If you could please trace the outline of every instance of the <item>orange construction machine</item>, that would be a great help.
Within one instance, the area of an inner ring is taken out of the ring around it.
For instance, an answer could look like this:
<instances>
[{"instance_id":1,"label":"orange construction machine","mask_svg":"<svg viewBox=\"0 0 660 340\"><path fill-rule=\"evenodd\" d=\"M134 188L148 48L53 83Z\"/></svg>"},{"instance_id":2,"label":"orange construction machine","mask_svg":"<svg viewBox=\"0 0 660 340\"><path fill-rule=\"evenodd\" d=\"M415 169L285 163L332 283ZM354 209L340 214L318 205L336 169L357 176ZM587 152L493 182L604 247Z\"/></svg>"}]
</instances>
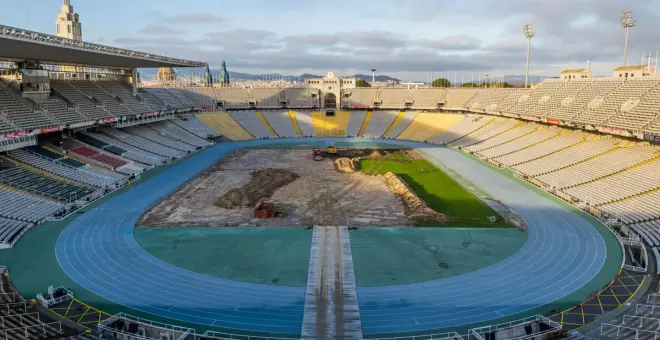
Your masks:
<instances>
[{"instance_id":1,"label":"orange construction machine","mask_svg":"<svg viewBox=\"0 0 660 340\"><path fill-rule=\"evenodd\" d=\"M254 210L254 217L262 219L279 218L283 218L283 212L279 210L276 210L274 204L271 202L261 202L257 204Z\"/></svg>"}]
</instances>

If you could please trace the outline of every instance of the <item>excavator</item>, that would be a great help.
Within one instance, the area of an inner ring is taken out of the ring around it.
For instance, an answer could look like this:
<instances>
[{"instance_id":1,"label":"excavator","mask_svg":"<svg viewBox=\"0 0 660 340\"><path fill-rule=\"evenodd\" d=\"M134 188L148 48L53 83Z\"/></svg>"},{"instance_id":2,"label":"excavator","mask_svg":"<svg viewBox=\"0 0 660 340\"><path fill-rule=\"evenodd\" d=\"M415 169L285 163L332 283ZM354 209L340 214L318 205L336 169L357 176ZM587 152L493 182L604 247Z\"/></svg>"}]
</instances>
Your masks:
<instances>
[{"instance_id":1,"label":"excavator","mask_svg":"<svg viewBox=\"0 0 660 340\"><path fill-rule=\"evenodd\" d=\"M330 155L336 155L338 151L337 152L337 148L334 143L334 141L331 145L331 146L328 147L327 152Z\"/></svg>"}]
</instances>

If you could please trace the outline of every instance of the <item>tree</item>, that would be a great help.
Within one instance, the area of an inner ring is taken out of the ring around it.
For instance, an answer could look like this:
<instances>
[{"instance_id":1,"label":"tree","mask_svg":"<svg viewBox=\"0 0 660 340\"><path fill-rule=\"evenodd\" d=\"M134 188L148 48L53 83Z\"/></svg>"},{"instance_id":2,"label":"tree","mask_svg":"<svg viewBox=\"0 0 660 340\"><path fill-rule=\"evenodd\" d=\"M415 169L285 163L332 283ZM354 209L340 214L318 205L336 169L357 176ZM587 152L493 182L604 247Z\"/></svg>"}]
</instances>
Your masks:
<instances>
[{"instance_id":1,"label":"tree","mask_svg":"<svg viewBox=\"0 0 660 340\"><path fill-rule=\"evenodd\" d=\"M356 82L356 87L371 87L371 84L368 82L364 80L360 79L359 78Z\"/></svg>"},{"instance_id":2,"label":"tree","mask_svg":"<svg viewBox=\"0 0 660 340\"><path fill-rule=\"evenodd\" d=\"M432 82L432 87L436 88L441 87L449 87L451 86L451 82L445 78L438 78Z\"/></svg>"}]
</instances>

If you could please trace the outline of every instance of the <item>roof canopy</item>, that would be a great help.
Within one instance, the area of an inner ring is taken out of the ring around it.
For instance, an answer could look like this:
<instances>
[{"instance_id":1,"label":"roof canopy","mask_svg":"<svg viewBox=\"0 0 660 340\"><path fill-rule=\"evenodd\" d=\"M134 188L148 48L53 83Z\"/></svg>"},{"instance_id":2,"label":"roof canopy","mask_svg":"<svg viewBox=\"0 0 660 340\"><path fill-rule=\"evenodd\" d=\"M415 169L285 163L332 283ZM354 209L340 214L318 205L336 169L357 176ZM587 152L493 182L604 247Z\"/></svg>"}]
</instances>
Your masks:
<instances>
[{"instance_id":1,"label":"roof canopy","mask_svg":"<svg viewBox=\"0 0 660 340\"><path fill-rule=\"evenodd\" d=\"M133 68L186 67L203 67L206 63L173 58L119 48L68 39L46 34L0 25L0 59L15 60L37 60L43 63L69 65L78 65L102 67Z\"/></svg>"}]
</instances>

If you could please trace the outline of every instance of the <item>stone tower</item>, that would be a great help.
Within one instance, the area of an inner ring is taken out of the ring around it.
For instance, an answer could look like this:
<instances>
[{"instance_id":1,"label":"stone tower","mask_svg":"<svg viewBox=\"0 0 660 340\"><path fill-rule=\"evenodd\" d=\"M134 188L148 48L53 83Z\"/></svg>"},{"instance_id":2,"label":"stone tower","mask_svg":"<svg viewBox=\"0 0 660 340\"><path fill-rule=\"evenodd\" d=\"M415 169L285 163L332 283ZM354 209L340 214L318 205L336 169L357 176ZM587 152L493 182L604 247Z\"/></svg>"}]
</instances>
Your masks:
<instances>
[{"instance_id":1,"label":"stone tower","mask_svg":"<svg viewBox=\"0 0 660 340\"><path fill-rule=\"evenodd\" d=\"M209 86L209 87L213 86L214 81L208 65L208 63L205 68L204 81L204 86Z\"/></svg>"},{"instance_id":2,"label":"stone tower","mask_svg":"<svg viewBox=\"0 0 660 340\"><path fill-rule=\"evenodd\" d=\"M227 70L225 61L222 62L221 70L218 81L222 86L229 86L230 82L230 79L229 74Z\"/></svg>"},{"instance_id":3,"label":"stone tower","mask_svg":"<svg viewBox=\"0 0 660 340\"><path fill-rule=\"evenodd\" d=\"M82 31L81 24L79 20L79 15L73 11L74 9L69 0L63 0L60 13L58 13L56 25L56 35L59 37L82 41Z\"/></svg>"},{"instance_id":4,"label":"stone tower","mask_svg":"<svg viewBox=\"0 0 660 340\"><path fill-rule=\"evenodd\" d=\"M162 67L158 69L157 80L160 82L174 82L176 79L176 72L170 67Z\"/></svg>"}]
</instances>

